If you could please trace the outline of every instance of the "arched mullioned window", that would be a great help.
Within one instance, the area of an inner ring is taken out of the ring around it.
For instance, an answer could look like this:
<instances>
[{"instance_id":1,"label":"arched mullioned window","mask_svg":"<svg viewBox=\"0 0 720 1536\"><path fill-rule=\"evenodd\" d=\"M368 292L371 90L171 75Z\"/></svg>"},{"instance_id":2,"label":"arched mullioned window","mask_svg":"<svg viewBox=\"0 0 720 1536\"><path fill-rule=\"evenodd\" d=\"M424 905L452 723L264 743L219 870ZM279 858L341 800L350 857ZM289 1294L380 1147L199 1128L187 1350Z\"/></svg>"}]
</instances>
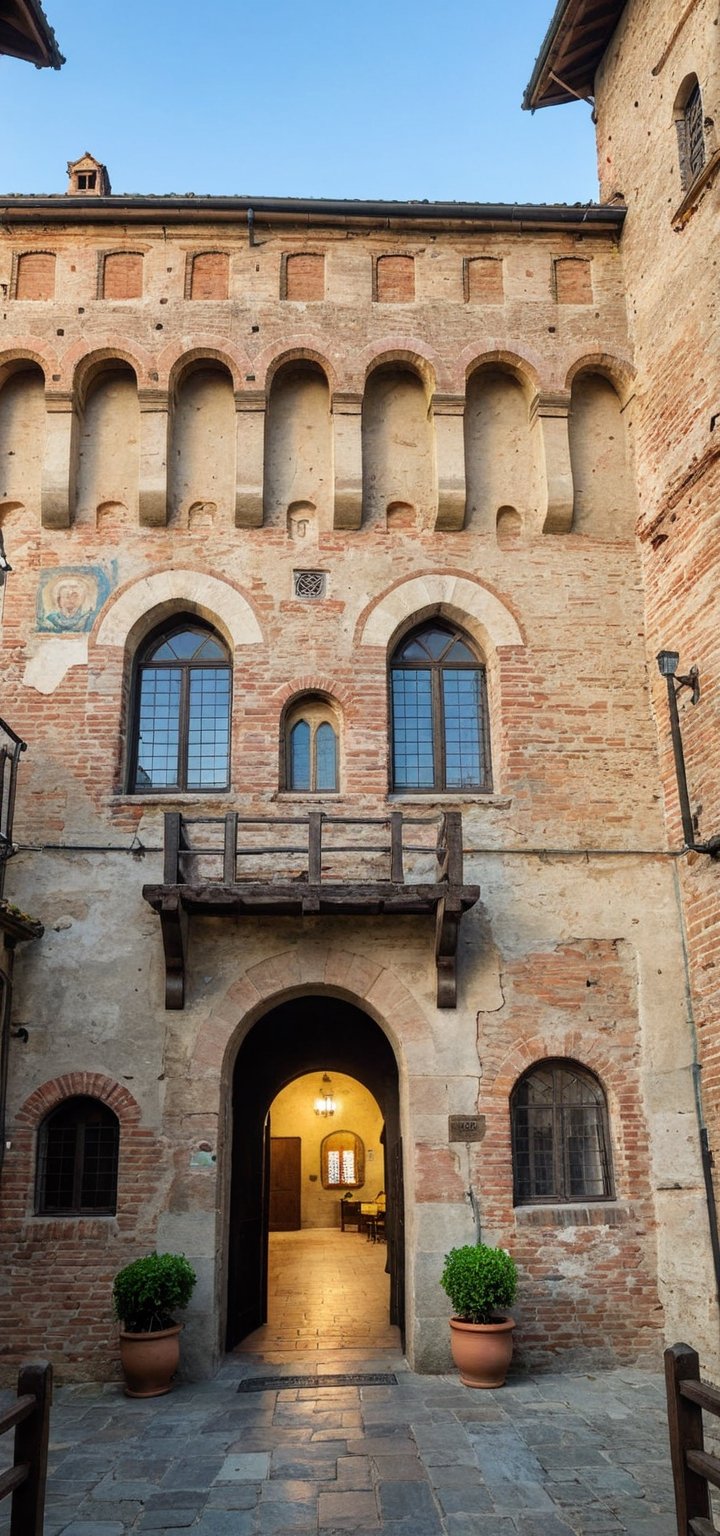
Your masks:
<instances>
[{"instance_id":1,"label":"arched mullioned window","mask_svg":"<svg viewBox=\"0 0 720 1536\"><path fill-rule=\"evenodd\" d=\"M296 703L285 720L285 787L289 790L314 793L335 792L339 786L338 743L337 722L332 707L320 698L310 696Z\"/></svg>"},{"instance_id":2,"label":"arched mullioned window","mask_svg":"<svg viewBox=\"0 0 720 1536\"><path fill-rule=\"evenodd\" d=\"M136 666L134 733L130 789L134 792L183 790L194 791L224 790L229 787L231 676L230 662L225 644L209 625L185 615L153 632L138 655Z\"/></svg>"},{"instance_id":3,"label":"arched mullioned window","mask_svg":"<svg viewBox=\"0 0 720 1536\"><path fill-rule=\"evenodd\" d=\"M116 1211L119 1140L119 1123L113 1111L100 1101L91 1097L79 1096L65 1100L45 1118L39 1130L36 1199L36 1213L50 1215L113 1215Z\"/></svg>"},{"instance_id":4,"label":"arched mullioned window","mask_svg":"<svg viewBox=\"0 0 720 1536\"><path fill-rule=\"evenodd\" d=\"M557 1059L537 1063L519 1080L512 1094L511 1109L515 1203L584 1201L612 1198L613 1192L607 1107L603 1090L595 1075L571 1060Z\"/></svg>"},{"instance_id":5,"label":"arched mullioned window","mask_svg":"<svg viewBox=\"0 0 720 1536\"><path fill-rule=\"evenodd\" d=\"M435 620L408 633L394 651L390 666L392 741L392 788L397 791L463 791L490 790L491 782L485 670L470 641L458 628L441 620Z\"/></svg>"}]
</instances>

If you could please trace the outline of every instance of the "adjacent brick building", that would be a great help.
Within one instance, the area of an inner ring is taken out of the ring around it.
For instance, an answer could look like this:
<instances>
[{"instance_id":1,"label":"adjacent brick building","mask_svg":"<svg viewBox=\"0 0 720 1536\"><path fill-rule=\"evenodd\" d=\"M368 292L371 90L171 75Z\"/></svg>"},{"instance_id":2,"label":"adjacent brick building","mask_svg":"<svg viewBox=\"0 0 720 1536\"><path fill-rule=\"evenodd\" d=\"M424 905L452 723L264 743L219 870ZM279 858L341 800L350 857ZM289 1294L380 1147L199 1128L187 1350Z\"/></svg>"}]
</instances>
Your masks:
<instances>
[{"instance_id":1,"label":"adjacent brick building","mask_svg":"<svg viewBox=\"0 0 720 1536\"><path fill-rule=\"evenodd\" d=\"M0 1186L7 1366L42 1343L77 1377L116 1370L109 1283L120 1263L155 1245L187 1252L201 1275L188 1326L188 1368L203 1374L264 1313L264 1122L277 1091L306 1072L341 1072L365 1085L382 1112L392 1311L417 1369L441 1369L449 1356L440 1270L446 1248L475 1236L471 1191L484 1237L513 1249L521 1266L518 1347L534 1363L655 1362L664 1338L685 1335L712 1351L718 1328L703 1171L694 985L686 987L684 907L694 899L699 958L716 868L705 855L681 856L661 684L651 653L675 604L689 603L678 554L674 596L648 568L661 470L650 461L660 428L650 420L633 243L641 216L604 181L602 206L567 208L112 196L91 156L71 164L69 196L8 198L1 209L0 516L10 565L2 610L3 714L29 746L21 768L7 894L46 931L17 952L9 1058L6 1151ZM696 744L710 791L714 746Z\"/></svg>"}]
</instances>

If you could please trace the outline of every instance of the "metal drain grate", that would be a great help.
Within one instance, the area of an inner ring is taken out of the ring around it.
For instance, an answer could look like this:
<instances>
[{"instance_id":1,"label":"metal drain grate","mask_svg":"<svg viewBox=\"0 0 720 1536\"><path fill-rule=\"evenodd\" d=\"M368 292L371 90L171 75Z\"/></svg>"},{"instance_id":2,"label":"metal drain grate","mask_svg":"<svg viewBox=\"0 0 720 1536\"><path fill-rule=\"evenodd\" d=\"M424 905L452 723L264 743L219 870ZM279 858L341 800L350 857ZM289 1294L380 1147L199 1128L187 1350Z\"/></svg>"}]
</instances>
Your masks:
<instances>
[{"instance_id":1,"label":"metal drain grate","mask_svg":"<svg viewBox=\"0 0 720 1536\"><path fill-rule=\"evenodd\" d=\"M357 1373L355 1374L319 1375L315 1374L248 1378L242 1381L237 1388L239 1393L251 1393L263 1391L305 1388L318 1388L379 1385L397 1385L397 1379L395 1373Z\"/></svg>"}]
</instances>

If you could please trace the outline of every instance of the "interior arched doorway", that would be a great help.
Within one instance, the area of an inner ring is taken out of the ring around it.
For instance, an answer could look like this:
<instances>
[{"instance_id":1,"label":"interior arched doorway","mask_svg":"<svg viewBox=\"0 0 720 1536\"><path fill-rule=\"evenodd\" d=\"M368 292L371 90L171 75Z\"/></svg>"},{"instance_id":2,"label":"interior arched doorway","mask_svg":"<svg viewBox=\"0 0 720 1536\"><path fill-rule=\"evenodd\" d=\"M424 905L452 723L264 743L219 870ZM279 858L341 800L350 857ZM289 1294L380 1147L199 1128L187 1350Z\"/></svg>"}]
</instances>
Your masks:
<instances>
[{"instance_id":1,"label":"interior arched doorway","mask_svg":"<svg viewBox=\"0 0 720 1536\"><path fill-rule=\"evenodd\" d=\"M233 1075L233 1141L228 1254L228 1293L226 1346L230 1349L267 1320L267 1298L269 1203L269 1109L279 1091L301 1074L326 1071L344 1072L366 1086L381 1108L384 1124L384 1187L387 1193L387 1250L390 1279L389 1321L399 1327L404 1347L405 1283L402 1156L397 1062L388 1039L370 1016L349 1002L328 996L306 995L273 1007L251 1028L238 1052Z\"/></svg>"}]
</instances>

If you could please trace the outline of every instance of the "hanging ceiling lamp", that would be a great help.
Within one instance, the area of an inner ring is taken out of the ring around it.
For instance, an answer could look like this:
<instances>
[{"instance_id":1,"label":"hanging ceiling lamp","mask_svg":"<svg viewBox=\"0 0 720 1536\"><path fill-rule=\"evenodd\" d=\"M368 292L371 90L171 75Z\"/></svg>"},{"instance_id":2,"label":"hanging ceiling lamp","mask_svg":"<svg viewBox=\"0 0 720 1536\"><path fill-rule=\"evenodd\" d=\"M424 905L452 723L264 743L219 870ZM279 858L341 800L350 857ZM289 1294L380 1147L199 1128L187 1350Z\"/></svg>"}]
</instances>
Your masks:
<instances>
[{"instance_id":1,"label":"hanging ceiling lamp","mask_svg":"<svg viewBox=\"0 0 720 1536\"><path fill-rule=\"evenodd\" d=\"M318 1096L315 1100L314 1106L316 1115L327 1118L335 1115L336 1104L333 1096L331 1079L327 1073L324 1073L322 1079Z\"/></svg>"}]
</instances>

